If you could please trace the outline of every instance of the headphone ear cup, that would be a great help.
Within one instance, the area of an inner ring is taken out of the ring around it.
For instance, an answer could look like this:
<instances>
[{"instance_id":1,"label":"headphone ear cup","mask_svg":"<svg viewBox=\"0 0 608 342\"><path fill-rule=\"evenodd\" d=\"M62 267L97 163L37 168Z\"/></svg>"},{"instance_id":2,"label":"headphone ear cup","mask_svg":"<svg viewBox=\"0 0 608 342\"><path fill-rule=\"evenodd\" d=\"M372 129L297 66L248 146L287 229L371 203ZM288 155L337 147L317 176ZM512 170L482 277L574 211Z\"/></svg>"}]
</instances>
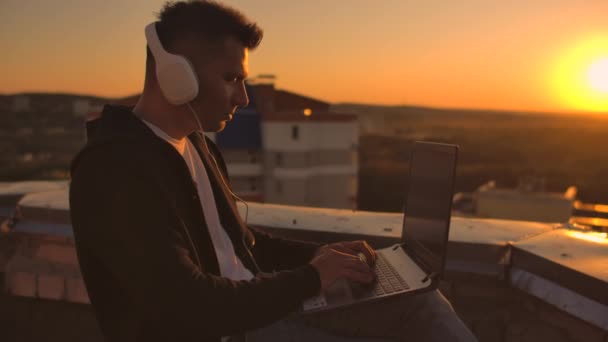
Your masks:
<instances>
[{"instance_id":1,"label":"headphone ear cup","mask_svg":"<svg viewBox=\"0 0 608 342\"><path fill-rule=\"evenodd\" d=\"M171 104L178 105L184 104L190 102L198 95L199 87L197 77L192 66L186 58L178 55L167 54L161 59L157 59L156 68L157 79L162 92L165 97Z\"/></svg>"}]
</instances>

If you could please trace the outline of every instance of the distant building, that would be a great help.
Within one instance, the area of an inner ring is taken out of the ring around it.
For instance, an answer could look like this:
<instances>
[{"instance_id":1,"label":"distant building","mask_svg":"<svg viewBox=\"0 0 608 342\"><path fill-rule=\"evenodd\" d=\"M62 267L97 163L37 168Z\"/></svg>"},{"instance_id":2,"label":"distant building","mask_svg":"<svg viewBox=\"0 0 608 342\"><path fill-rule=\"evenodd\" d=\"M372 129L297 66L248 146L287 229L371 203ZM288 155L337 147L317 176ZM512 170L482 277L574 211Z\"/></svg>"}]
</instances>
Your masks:
<instances>
[{"instance_id":1,"label":"distant building","mask_svg":"<svg viewBox=\"0 0 608 342\"><path fill-rule=\"evenodd\" d=\"M264 163L264 151L262 135L262 114L257 108L258 97L252 95L252 87L246 86L251 100L248 107L239 109L223 131L216 134L207 134L211 139L215 141L220 148L227 165L233 190L245 200L262 202L265 198L264 189L265 176Z\"/></svg>"},{"instance_id":2,"label":"distant building","mask_svg":"<svg viewBox=\"0 0 608 342\"><path fill-rule=\"evenodd\" d=\"M333 208L356 208L358 164L358 132L356 120L344 115L328 113L312 113L310 117L306 117L300 112L285 112L266 118L264 124L265 168L266 172L265 193L267 202Z\"/></svg>"},{"instance_id":3,"label":"distant building","mask_svg":"<svg viewBox=\"0 0 608 342\"><path fill-rule=\"evenodd\" d=\"M355 116L335 113L330 111L328 103L289 92L275 89L273 83L249 85L250 106L238 111L233 121L228 124L225 130L217 134L216 141L224 154L235 191L249 200L286 204L334 208L356 208L357 197L358 153L358 124Z\"/></svg>"},{"instance_id":4,"label":"distant building","mask_svg":"<svg viewBox=\"0 0 608 342\"><path fill-rule=\"evenodd\" d=\"M73 115L79 117L87 116L86 115L91 112L99 112L102 110L102 106L100 104L94 103L87 99L79 99L73 100L72 105Z\"/></svg>"},{"instance_id":5,"label":"distant building","mask_svg":"<svg viewBox=\"0 0 608 342\"><path fill-rule=\"evenodd\" d=\"M537 183L525 181L520 183L520 186L516 189L497 188L494 181L492 181L480 186L473 196L476 216L481 217L546 222L568 222L573 212L574 204L576 199L577 189L573 186L569 187L564 193L557 193L544 191L543 182Z\"/></svg>"},{"instance_id":6,"label":"distant building","mask_svg":"<svg viewBox=\"0 0 608 342\"><path fill-rule=\"evenodd\" d=\"M385 122L386 120L386 115L380 113L376 114L359 113L358 118L361 135L386 135L393 132L387 132L387 126Z\"/></svg>"},{"instance_id":7,"label":"distant building","mask_svg":"<svg viewBox=\"0 0 608 342\"><path fill-rule=\"evenodd\" d=\"M21 96L15 96L13 100L13 104L12 109L13 112L24 112L31 111L31 102L29 97L24 95L19 95Z\"/></svg>"},{"instance_id":8,"label":"distant building","mask_svg":"<svg viewBox=\"0 0 608 342\"><path fill-rule=\"evenodd\" d=\"M87 113L90 112L90 103L88 100L82 99L77 99L72 102L73 114L76 116L83 116Z\"/></svg>"}]
</instances>

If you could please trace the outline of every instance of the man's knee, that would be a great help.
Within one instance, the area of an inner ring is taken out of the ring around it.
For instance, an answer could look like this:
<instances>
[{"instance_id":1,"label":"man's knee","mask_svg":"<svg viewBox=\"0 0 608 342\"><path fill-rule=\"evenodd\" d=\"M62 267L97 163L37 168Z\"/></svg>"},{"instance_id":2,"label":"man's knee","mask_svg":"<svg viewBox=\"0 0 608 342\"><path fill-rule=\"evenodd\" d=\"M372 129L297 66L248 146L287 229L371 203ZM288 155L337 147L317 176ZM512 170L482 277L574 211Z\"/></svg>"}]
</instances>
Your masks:
<instances>
[{"instance_id":1,"label":"man's knee","mask_svg":"<svg viewBox=\"0 0 608 342\"><path fill-rule=\"evenodd\" d=\"M448 336L450 340L457 341L476 341L476 339L469 329L459 317L451 304L439 290L435 290L424 294L418 297L423 302L419 309L419 313L429 324L428 329L434 331L441 330L443 335Z\"/></svg>"},{"instance_id":2,"label":"man's knee","mask_svg":"<svg viewBox=\"0 0 608 342\"><path fill-rule=\"evenodd\" d=\"M436 290L428 292L428 296L427 300L435 304L430 304L432 305L436 305L437 307L446 309L452 312L456 312L455 311L452 305L448 299L438 290Z\"/></svg>"},{"instance_id":3,"label":"man's knee","mask_svg":"<svg viewBox=\"0 0 608 342\"><path fill-rule=\"evenodd\" d=\"M418 312L422 311L431 313L432 312L437 312L454 313L454 310L451 304L443 295L439 290L435 290L408 296L402 297L402 305L414 309Z\"/></svg>"}]
</instances>

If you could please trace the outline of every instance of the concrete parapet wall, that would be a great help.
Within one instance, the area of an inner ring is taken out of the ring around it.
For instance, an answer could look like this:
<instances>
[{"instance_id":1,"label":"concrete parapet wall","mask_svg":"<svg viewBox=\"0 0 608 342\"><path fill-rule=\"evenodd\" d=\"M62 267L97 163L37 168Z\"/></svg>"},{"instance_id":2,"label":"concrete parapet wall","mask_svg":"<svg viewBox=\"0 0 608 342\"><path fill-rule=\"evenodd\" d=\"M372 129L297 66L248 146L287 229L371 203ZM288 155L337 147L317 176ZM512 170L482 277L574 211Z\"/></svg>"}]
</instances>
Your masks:
<instances>
[{"instance_id":1,"label":"concrete parapet wall","mask_svg":"<svg viewBox=\"0 0 608 342\"><path fill-rule=\"evenodd\" d=\"M4 277L4 289L10 295L51 300L58 300L67 302L88 304L89 300L79 268L73 243L60 244L44 241L35 241L36 247L22 241L14 242L19 245L14 248L14 255L6 262Z\"/></svg>"},{"instance_id":2,"label":"concrete parapet wall","mask_svg":"<svg viewBox=\"0 0 608 342\"><path fill-rule=\"evenodd\" d=\"M507 282L491 276L457 272L449 272L442 283L440 289L451 302L459 315L472 330L480 341L495 341L516 342L531 341L572 342L605 342L608 337L607 332L565 312L523 291L511 287Z\"/></svg>"},{"instance_id":3,"label":"concrete parapet wall","mask_svg":"<svg viewBox=\"0 0 608 342\"><path fill-rule=\"evenodd\" d=\"M516 221L468 219L455 217L452 221L446 273L439 289L450 299L458 313L482 341L521 341L608 342L608 307L604 293L608 294L608 282L604 277L608 256L603 241L592 242L578 239L558 225ZM56 237L49 237L48 232L25 222L22 226L17 225L10 235L0 235L0 266L5 292L0 297L0 328L11 341L62 341L99 340L100 336L88 300L78 266L73 240L63 231ZM402 214L376 213L270 205L249 203L249 224L286 237L327 242L349 239L367 239L377 248L397 242L401 232ZM531 273L536 277L530 281L518 276L514 271ZM536 259L547 263L539 264Z\"/></svg>"}]
</instances>

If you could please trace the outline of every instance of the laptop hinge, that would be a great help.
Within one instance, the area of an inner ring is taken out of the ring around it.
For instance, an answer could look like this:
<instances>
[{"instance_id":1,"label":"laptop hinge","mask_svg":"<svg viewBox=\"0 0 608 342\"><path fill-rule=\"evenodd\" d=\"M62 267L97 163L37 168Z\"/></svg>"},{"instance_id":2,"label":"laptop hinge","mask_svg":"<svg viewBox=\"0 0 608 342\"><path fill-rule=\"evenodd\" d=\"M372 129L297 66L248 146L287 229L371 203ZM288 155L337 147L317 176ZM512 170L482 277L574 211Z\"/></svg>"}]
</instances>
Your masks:
<instances>
[{"instance_id":1,"label":"laptop hinge","mask_svg":"<svg viewBox=\"0 0 608 342\"><path fill-rule=\"evenodd\" d=\"M434 280L439 276L439 274L435 272L431 272L431 273L425 276L422 280L423 283L427 282L429 279Z\"/></svg>"},{"instance_id":2,"label":"laptop hinge","mask_svg":"<svg viewBox=\"0 0 608 342\"><path fill-rule=\"evenodd\" d=\"M428 281L429 279L434 280L439 277L439 273L430 271L430 266L428 265L414 253L410 253L405 242L399 244L392 248L395 249L401 247L408 256L424 271L426 275L422 280L423 283Z\"/></svg>"}]
</instances>

